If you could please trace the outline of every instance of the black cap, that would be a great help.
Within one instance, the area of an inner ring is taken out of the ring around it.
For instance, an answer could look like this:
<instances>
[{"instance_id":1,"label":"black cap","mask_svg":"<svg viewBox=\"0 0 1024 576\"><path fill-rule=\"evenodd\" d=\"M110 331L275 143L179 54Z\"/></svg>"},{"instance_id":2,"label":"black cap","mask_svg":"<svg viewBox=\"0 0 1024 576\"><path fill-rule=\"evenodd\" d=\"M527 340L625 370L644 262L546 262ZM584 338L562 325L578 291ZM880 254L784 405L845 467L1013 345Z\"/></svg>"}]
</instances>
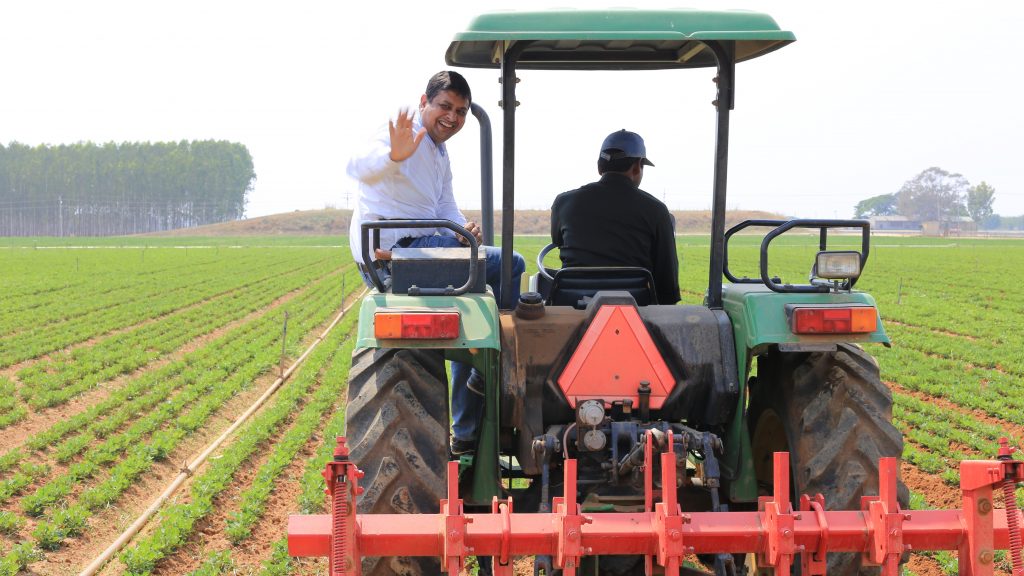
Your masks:
<instances>
[{"instance_id":1,"label":"black cap","mask_svg":"<svg viewBox=\"0 0 1024 576\"><path fill-rule=\"evenodd\" d=\"M638 158L642 160L642 164L651 166L655 166L646 156L646 149L643 139L638 134L623 129L612 133L607 136L601 146L600 158L606 160L613 160L623 158Z\"/></svg>"}]
</instances>

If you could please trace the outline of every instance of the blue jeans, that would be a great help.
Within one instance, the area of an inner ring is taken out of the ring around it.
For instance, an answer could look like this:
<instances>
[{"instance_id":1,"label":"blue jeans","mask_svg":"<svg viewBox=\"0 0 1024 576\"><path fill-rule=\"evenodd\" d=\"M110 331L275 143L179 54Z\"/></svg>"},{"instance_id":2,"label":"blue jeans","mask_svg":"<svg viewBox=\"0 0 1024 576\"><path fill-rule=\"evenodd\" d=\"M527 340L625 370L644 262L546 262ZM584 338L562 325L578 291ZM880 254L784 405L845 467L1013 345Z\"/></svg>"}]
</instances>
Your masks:
<instances>
[{"instance_id":1,"label":"blue jeans","mask_svg":"<svg viewBox=\"0 0 1024 576\"><path fill-rule=\"evenodd\" d=\"M476 439L484 407L484 398L469 390L466 385L471 375L477 371L471 365L459 362L451 362L451 389L452 433L455 438L462 440L472 440ZM501 248L489 246L482 246L485 256L485 267L486 283L491 287L497 302L501 303ZM459 240L452 236L433 235L414 238L407 246L413 248L436 247L463 247ZM518 303L520 292L520 279L525 270L525 261L519 253L513 252L511 299L513 307ZM374 286L363 271L364 280L370 288Z\"/></svg>"}]
</instances>

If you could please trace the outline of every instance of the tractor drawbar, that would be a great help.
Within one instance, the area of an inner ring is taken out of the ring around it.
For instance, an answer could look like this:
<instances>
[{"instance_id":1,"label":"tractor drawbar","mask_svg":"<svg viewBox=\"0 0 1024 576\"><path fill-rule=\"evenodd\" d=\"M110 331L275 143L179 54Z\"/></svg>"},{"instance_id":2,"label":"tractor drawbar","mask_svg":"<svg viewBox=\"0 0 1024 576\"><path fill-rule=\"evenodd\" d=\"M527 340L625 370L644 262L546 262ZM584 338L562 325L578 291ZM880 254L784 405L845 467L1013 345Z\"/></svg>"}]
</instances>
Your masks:
<instances>
[{"instance_id":1,"label":"tractor drawbar","mask_svg":"<svg viewBox=\"0 0 1024 576\"><path fill-rule=\"evenodd\" d=\"M961 575L986 576L994 573L994 550L1011 550L1014 576L1021 574L1020 525L1024 522L1013 498L1013 487L1024 479L1024 461L1012 459L1004 438L998 460L962 460L960 467L962 510L901 510L897 501L898 459L880 459L880 495L863 497L861 510L827 511L823 497L802 496L795 510L790 498L789 453L774 453L774 495L760 498L758 512L683 512L678 505L675 490L655 490L650 479L654 455L645 449L645 512L609 512L581 514L576 499L576 461L564 461L564 497L554 497L550 513L516 513L510 500L494 499L491 513L464 513L458 493L458 462L448 463L448 499L442 500L439 514L355 514L359 472L348 458L344 438L338 438L335 461L329 462L325 473L333 514L290 516L288 526L289 555L307 557L330 557L330 576L358 576L362 556L438 556L447 574L458 574L467 556L492 556L494 575L511 576L514 556L547 555L566 576L574 575L582 557L593 555L646 555L646 573L650 576L656 563L670 576L678 576L684 557L692 554L757 553L759 567L773 567L779 576L788 576L793 562L800 561L803 575L825 574L827 552L862 552L865 565L880 566L884 576L898 576L900 557L907 551L958 550ZM670 439L660 456L661 486L676 486L676 460ZM1006 490L1006 509L993 508L993 490Z\"/></svg>"}]
</instances>

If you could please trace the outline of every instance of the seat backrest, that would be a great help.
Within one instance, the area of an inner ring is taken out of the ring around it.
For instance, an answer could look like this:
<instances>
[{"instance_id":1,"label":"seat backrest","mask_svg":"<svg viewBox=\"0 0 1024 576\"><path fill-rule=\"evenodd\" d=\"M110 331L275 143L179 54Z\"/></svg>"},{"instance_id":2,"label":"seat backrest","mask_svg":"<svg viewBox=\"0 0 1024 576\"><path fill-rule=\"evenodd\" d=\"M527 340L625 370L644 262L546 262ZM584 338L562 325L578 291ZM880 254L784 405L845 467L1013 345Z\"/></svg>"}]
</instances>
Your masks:
<instances>
[{"instance_id":1,"label":"seat backrest","mask_svg":"<svg viewBox=\"0 0 1024 576\"><path fill-rule=\"evenodd\" d=\"M579 309L585 308L588 301L599 291L625 291L631 294L639 306L657 304L652 275L647 269L636 267L572 267L559 269L556 273L547 291L541 290L548 305L561 306L572 306Z\"/></svg>"}]
</instances>

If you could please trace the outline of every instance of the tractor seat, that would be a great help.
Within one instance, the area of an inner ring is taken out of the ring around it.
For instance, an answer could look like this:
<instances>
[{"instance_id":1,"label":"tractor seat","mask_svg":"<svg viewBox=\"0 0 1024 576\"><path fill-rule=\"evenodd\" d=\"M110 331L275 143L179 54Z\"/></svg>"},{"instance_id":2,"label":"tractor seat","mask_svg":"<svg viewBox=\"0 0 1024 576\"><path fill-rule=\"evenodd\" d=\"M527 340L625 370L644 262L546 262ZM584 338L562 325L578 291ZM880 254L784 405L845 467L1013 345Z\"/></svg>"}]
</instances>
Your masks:
<instances>
[{"instance_id":1,"label":"tractor seat","mask_svg":"<svg viewBox=\"0 0 1024 576\"><path fill-rule=\"evenodd\" d=\"M556 306L572 306L578 309L584 309L592 297L599 291L626 291L631 295L639 306L653 305L657 304L652 275L648 270L638 267L571 267L559 269L553 273L553 279L549 282L540 275L538 289L545 298L546 304Z\"/></svg>"}]
</instances>

